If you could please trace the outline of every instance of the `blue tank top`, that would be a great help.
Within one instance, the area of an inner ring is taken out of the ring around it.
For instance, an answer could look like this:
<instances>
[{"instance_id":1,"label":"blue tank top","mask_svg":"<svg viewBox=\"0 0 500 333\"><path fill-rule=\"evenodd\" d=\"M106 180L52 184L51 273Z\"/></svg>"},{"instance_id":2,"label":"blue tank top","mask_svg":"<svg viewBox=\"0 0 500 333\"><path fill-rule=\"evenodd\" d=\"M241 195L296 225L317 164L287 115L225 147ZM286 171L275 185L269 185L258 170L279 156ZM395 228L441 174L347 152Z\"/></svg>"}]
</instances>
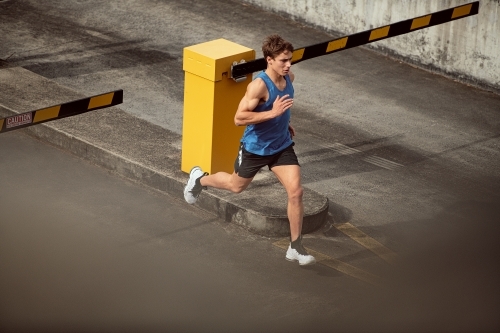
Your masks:
<instances>
[{"instance_id":1,"label":"blue tank top","mask_svg":"<svg viewBox=\"0 0 500 333\"><path fill-rule=\"evenodd\" d=\"M241 140L246 150L251 153L262 156L271 155L277 153L290 146L293 142L289 130L289 125L291 113L290 108L281 115L277 117L258 124L247 125ZM286 81L286 86L284 90L279 90L266 73L262 70L255 78L261 78L265 83L268 89L269 97L266 102L257 106L252 112L268 111L272 109L274 102L278 96L282 96L288 94L292 99L294 96L294 91L291 80L288 75L284 77Z\"/></svg>"}]
</instances>

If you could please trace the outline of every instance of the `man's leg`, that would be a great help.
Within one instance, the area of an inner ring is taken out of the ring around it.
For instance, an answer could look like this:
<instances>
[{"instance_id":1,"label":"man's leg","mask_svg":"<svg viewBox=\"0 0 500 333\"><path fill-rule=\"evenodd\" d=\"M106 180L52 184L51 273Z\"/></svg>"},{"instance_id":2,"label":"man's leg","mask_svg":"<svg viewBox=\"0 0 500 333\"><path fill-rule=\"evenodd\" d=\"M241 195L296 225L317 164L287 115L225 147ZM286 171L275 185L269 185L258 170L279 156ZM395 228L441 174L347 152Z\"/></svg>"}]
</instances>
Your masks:
<instances>
[{"instance_id":1,"label":"man's leg","mask_svg":"<svg viewBox=\"0 0 500 333\"><path fill-rule=\"evenodd\" d=\"M303 194L303 189L301 183L300 165L282 165L280 166L275 166L271 169L285 188L288 196L287 213L290 225L291 241L296 241L301 234L303 219L303 211L304 211L302 198Z\"/></svg>"},{"instance_id":2,"label":"man's leg","mask_svg":"<svg viewBox=\"0 0 500 333\"><path fill-rule=\"evenodd\" d=\"M220 189L228 190L237 193L242 192L249 184L253 178L247 178L239 177L237 173L230 174L223 172L219 172L213 175L209 175L205 172L203 172L201 168L196 166L190 171L190 175L187 183L184 189L184 199L190 204L195 204L202 190L209 186Z\"/></svg>"},{"instance_id":3,"label":"man's leg","mask_svg":"<svg viewBox=\"0 0 500 333\"><path fill-rule=\"evenodd\" d=\"M230 174L223 172L219 172L212 175L208 175L201 178L200 182L202 186L207 186L216 188L221 189L228 190L234 193L241 193L249 185L253 178L244 178L239 176L234 172Z\"/></svg>"},{"instance_id":4,"label":"man's leg","mask_svg":"<svg viewBox=\"0 0 500 333\"><path fill-rule=\"evenodd\" d=\"M191 204L194 204L203 189L209 186L214 188L226 190L230 191L234 193L239 193L246 189L260 168L268 163L267 159L262 160L245 151L241 145L234 167L235 172L231 174L224 172L218 172L212 175L208 175L208 173L203 172L201 168L197 166L192 169L186 186L184 189L184 196L187 202ZM241 178L240 174L246 176Z\"/></svg>"},{"instance_id":5,"label":"man's leg","mask_svg":"<svg viewBox=\"0 0 500 333\"><path fill-rule=\"evenodd\" d=\"M288 198L287 213L290 225L291 241L286 254L286 259L292 261L298 261L300 265L308 265L313 264L316 262L315 258L307 253L301 242L302 238L301 234L302 230L303 218L304 211L303 204L303 189L301 184L300 165L282 165L272 167L272 170L286 189Z\"/></svg>"}]
</instances>

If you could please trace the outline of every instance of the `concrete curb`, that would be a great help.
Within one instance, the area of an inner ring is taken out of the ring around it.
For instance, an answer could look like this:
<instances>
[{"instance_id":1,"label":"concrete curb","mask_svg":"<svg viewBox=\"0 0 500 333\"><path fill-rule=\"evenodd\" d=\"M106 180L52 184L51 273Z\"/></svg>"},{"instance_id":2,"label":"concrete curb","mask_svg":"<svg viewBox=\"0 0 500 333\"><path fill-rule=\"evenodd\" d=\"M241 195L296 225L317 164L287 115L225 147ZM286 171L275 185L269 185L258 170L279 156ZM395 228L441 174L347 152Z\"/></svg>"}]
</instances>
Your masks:
<instances>
[{"instance_id":1,"label":"concrete curb","mask_svg":"<svg viewBox=\"0 0 500 333\"><path fill-rule=\"evenodd\" d=\"M30 127L21 130L33 136L125 177L183 200L183 189L188 176L180 170L180 136L160 127L130 115L116 107L106 109ZM247 191L237 195L213 189L203 192L196 205L228 222L234 223L256 234L271 237L280 237L289 235L289 225L286 213L286 193L281 185L272 177L265 177L253 182ZM76 92L61 86L52 81L21 68L0 69L0 116L5 117L15 114L84 97ZM326 222L328 214L328 198L314 191L304 188L304 216L303 233L315 231Z\"/></svg>"}]
</instances>

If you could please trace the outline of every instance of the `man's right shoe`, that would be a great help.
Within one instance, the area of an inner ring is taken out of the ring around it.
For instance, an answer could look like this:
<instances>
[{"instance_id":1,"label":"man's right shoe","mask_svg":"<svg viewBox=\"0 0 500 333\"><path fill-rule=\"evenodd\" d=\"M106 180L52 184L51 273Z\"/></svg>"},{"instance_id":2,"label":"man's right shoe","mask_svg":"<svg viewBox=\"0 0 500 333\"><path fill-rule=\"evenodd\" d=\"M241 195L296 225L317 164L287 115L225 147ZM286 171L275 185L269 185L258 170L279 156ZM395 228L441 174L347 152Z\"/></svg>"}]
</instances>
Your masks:
<instances>
[{"instance_id":1,"label":"man's right shoe","mask_svg":"<svg viewBox=\"0 0 500 333\"><path fill-rule=\"evenodd\" d=\"M208 175L208 173L203 172L201 168L196 166L191 169L189 178L187 184L184 189L184 197L187 203L193 204L197 201L198 197L203 189L207 189L205 188L200 183L199 179L204 176Z\"/></svg>"},{"instance_id":2,"label":"man's right shoe","mask_svg":"<svg viewBox=\"0 0 500 333\"><path fill-rule=\"evenodd\" d=\"M286 259L290 261L298 261L300 266L301 265L311 265L316 263L316 262L315 258L311 255L310 256L301 244L299 248L295 249L291 247L291 245L290 244L286 254Z\"/></svg>"}]
</instances>

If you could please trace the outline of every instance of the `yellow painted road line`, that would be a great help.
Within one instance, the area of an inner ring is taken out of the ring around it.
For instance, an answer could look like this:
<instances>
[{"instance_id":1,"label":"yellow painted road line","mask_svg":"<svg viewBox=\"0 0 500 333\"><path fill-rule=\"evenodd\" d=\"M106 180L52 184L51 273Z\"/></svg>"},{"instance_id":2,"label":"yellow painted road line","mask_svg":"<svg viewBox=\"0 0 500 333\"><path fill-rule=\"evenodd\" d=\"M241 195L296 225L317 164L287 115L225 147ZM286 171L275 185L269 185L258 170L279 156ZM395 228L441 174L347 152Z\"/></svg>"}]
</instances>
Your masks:
<instances>
[{"instance_id":1,"label":"yellow painted road line","mask_svg":"<svg viewBox=\"0 0 500 333\"><path fill-rule=\"evenodd\" d=\"M396 253L395 253L380 243L349 223L345 223L334 225L335 228L342 232L361 245L367 249L371 251L380 257L384 260L389 263L393 263L397 257Z\"/></svg>"},{"instance_id":2,"label":"yellow painted road line","mask_svg":"<svg viewBox=\"0 0 500 333\"><path fill-rule=\"evenodd\" d=\"M378 284L379 277L348 264L322 253L313 250L309 248L306 248L307 251L316 258L317 263L319 263L334 269L345 274L363 281L374 285ZM289 243L289 238L284 238L272 244L285 250L288 249Z\"/></svg>"}]
</instances>

